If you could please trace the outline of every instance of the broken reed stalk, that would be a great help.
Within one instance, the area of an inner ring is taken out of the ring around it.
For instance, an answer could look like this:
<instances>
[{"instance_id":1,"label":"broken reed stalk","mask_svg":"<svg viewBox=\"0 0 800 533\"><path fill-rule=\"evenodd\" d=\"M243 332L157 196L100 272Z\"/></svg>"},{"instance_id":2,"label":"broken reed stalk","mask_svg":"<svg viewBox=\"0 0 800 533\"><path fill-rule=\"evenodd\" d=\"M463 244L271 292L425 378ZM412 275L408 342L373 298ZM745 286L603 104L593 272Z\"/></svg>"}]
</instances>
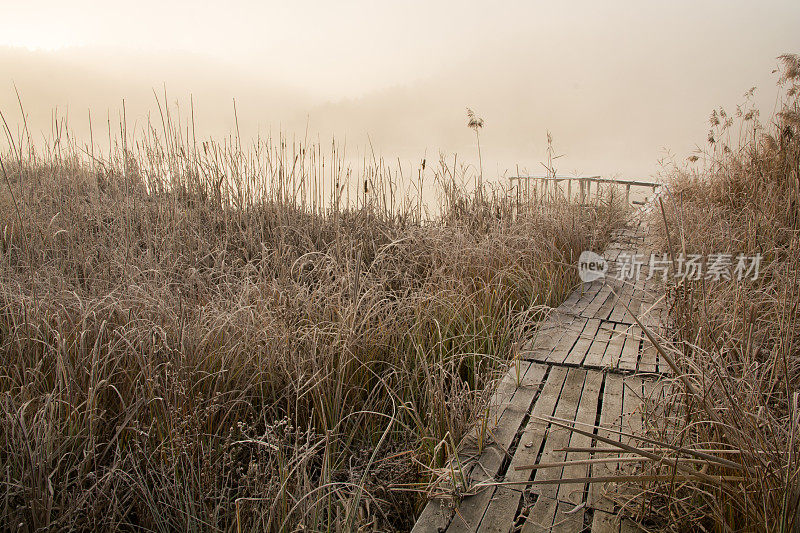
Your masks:
<instances>
[{"instance_id":1,"label":"broken reed stalk","mask_svg":"<svg viewBox=\"0 0 800 533\"><path fill-rule=\"evenodd\" d=\"M637 456L639 457L614 457L587 459L541 463L529 465L519 465L513 469L518 471L543 469L577 465L586 465L608 463L615 463L638 462L652 461L653 460L645 457ZM708 464L708 461L697 459L686 459L688 458L674 459L668 458L658 462L661 464L671 465L673 461L679 461L684 463L697 464Z\"/></svg>"},{"instance_id":2,"label":"broken reed stalk","mask_svg":"<svg viewBox=\"0 0 800 533\"><path fill-rule=\"evenodd\" d=\"M702 481L712 486L718 486L723 482L732 482L736 483L744 481L745 477L735 476L716 476L704 475L699 472L676 475L668 474L615 475L591 477L591 476L567 478L503 482L489 481L479 482L472 487L472 493L476 493L483 488L501 486L557 485L583 483L609 483L667 481L673 480L678 481Z\"/></svg>"}]
</instances>

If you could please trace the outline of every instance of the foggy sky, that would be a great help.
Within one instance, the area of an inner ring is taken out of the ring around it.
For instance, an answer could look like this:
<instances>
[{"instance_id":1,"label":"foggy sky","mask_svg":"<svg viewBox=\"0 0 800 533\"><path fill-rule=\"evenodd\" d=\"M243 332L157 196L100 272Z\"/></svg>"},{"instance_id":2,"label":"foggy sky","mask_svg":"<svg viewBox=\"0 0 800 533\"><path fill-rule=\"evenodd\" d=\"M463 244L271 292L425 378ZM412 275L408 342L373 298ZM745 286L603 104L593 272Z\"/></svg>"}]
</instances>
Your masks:
<instances>
[{"instance_id":1,"label":"foggy sky","mask_svg":"<svg viewBox=\"0 0 800 533\"><path fill-rule=\"evenodd\" d=\"M243 138L269 131L345 141L351 154L363 151L369 142L387 160L417 161L456 151L464 161L476 161L474 133L465 126L467 105L486 120L480 136L486 176L497 176L521 169L541 174L548 130L552 132L558 152L567 154L556 165L562 173L615 175L643 179L654 175L667 148L681 161L705 140L708 115L715 106L733 110L750 86L757 86L756 101L766 119L775 105L776 55L800 51L800 2L504 2L500 7L487 2L170 2L81 2L32 1L3 6L0 21L0 111L14 125L21 119L14 87L19 91L31 130L48 134L53 110L66 115L77 136L86 137L90 108L95 135L106 128L108 115L115 121L124 98L129 123L144 124L148 112L157 113L152 89L179 103L185 114L193 97L198 135L220 137L232 132L234 97Z\"/></svg>"}]
</instances>

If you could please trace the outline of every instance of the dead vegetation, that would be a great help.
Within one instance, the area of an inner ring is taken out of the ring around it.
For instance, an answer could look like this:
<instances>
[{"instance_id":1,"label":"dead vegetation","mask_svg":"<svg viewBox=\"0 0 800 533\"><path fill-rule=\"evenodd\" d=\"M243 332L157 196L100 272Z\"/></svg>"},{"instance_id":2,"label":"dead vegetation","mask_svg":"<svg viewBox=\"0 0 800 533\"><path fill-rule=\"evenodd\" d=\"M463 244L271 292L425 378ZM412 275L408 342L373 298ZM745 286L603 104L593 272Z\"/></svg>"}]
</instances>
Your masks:
<instances>
[{"instance_id":1,"label":"dead vegetation","mask_svg":"<svg viewBox=\"0 0 800 533\"><path fill-rule=\"evenodd\" d=\"M796 531L800 526L800 325L800 264L800 144L798 56L781 56L784 69L780 82L784 90L780 110L768 125L760 123L757 111L739 108L733 117L721 109L711 114L708 150L690 158L691 167L673 172L670 193L652 219L663 249L678 254L760 254L762 258L758 278L675 280L666 287L671 310L673 339L658 339L659 349L673 358L679 375L669 395L652 404L648 419L652 437L671 446L668 457L692 455L688 450L704 449L712 455L691 468L698 474L683 478L672 462L650 462L645 471L669 477L649 485L640 506L631 511L649 519L651 527L676 531Z\"/></svg>"},{"instance_id":2,"label":"dead vegetation","mask_svg":"<svg viewBox=\"0 0 800 533\"><path fill-rule=\"evenodd\" d=\"M244 150L237 138L221 144L190 139L165 111L161 127L147 126L136 139L122 125L108 152L78 146L60 129L45 149L34 150L26 130L15 136L6 125L8 149L3 155L0 206L0 528L27 531L62 529L89 530L390 530L410 528L421 500L418 494L394 488L427 481L486 403L488 387L544 308L558 304L577 282L574 261L582 250L601 247L620 218L617 205L549 205L521 212L498 190L469 195L462 187L465 171L443 162L428 174L436 183L440 204L428 215L422 193L423 165L415 198L398 172L375 160L355 180L337 149L267 138Z\"/></svg>"}]
</instances>

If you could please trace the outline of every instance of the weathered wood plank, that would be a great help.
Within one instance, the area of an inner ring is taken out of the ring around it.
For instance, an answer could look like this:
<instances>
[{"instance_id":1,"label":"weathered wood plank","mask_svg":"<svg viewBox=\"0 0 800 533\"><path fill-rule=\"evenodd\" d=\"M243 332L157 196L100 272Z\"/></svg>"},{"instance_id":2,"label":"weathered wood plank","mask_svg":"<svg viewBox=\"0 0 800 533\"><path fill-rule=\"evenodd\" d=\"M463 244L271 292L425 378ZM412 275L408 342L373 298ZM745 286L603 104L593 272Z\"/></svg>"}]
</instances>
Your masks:
<instances>
[{"instance_id":1,"label":"weathered wood plank","mask_svg":"<svg viewBox=\"0 0 800 533\"><path fill-rule=\"evenodd\" d=\"M636 326L632 326L627 332L621 355L619 366L621 370L635 371L637 367L641 341L641 329Z\"/></svg>"},{"instance_id":2,"label":"weathered wood plank","mask_svg":"<svg viewBox=\"0 0 800 533\"><path fill-rule=\"evenodd\" d=\"M606 259L610 262L614 262L618 259L619 255L624 249L617 247L616 248L612 248L608 250L603 254Z\"/></svg>"},{"instance_id":3,"label":"weathered wood plank","mask_svg":"<svg viewBox=\"0 0 800 533\"><path fill-rule=\"evenodd\" d=\"M545 375L546 366L532 363L505 409L496 426L491 431L491 442L486 445L468 477L471 486L492 481L499 472L506 458L510 456L509 449L528 411ZM489 486L479 490L473 495L464 498L459 506L457 515L450 524L448 531L456 532L476 530L491 502L496 500L497 488Z\"/></svg>"},{"instance_id":4,"label":"weathered wood plank","mask_svg":"<svg viewBox=\"0 0 800 533\"><path fill-rule=\"evenodd\" d=\"M599 327L587 351L586 356L583 362L584 366L591 367L600 367L604 366L605 353L607 349L613 332L615 327L613 323L603 321L599 325Z\"/></svg>"},{"instance_id":5,"label":"weathered wood plank","mask_svg":"<svg viewBox=\"0 0 800 533\"><path fill-rule=\"evenodd\" d=\"M643 386L643 378L634 375L624 377L623 398L622 431L631 434L642 434ZM642 489L635 487L631 484L622 484L617 486L616 493L622 497L630 498ZM622 474L629 475L635 474L638 467L637 463L620 463L619 470ZM634 438L622 436L620 440L632 446L640 446L640 442Z\"/></svg>"},{"instance_id":6,"label":"weathered wood plank","mask_svg":"<svg viewBox=\"0 0 800 533\"><path fill-rule=\"evenodd\" d=\"M537 333L529 349L524 355L525 359L540 361L546 361L550 353L558 346L562 339L571 328L573 323L579 320L584 321L582 319L571 317L565 317L560 323Z\"/></svg>"},{"instance_id":7,"label":"weathered wood plank","mask_svg":"<svg viewBox=\"0 0 800 533\"><path fill-rule=\"evenodd\" d=\"M493 496L489 505L477 530L479 533L508 533L521 503L522 495L522 491L505 486L499 486Z\"/></svg>"},{"instance_id":8,"label":"weathered wood plank","mask_svg":"<svg viewBox=\"0 0 800 533\"><path fill-rule=\"evenodd\" d=\"M638 368L639 372L651 373L656 372L657 367L656 362L657 350L650 340L644 337L643 342L641 356Z\"/></svg>"},{"instance_id":9,"label":"weathered wood plank","mask_svg":"<svg viewBox=\"0 0 800 533\"><path fill-rule=\"evenodd\" d=\"M521 532L524 533L549 533L552 529L553 523L558 505L558 502L554 499L540 496L530 510L524 523Z\"/></svg>"},{"instance_id":10,"label":"weathered wood plank","mask_svg":"<svg viewBox=\"0 0 800 533\"><path fill-rule=\"evenodd\" d=\"M619 364L626 336L625 334L627 327L623 324L614 324L614 328L611 333L607 347L600 364L604 368L608 368L615 369L619 368Z\"/></svg>"},{"instance_id":11,"label":"weathered wood plank","mask_svg":"<svg viewBox=\"0 0 800 533\"><path fill-rule=\"evenodd\" d=\"M635 434L640 433L642 429L643 379L637 376L627 376L624 378L623 399L623 416L622 421L623 427L622 431ZM635 440L628 438L628 442L633 441L634 446L638 443Z\"/></svg>"},{"instance_id":12,"label":"weathered wood plank","mask_svg":"<svg viewBox=\"0 0 800 533\"><path fill-rule=\"evenodd\" d=\"M628 518L622 518L620 522L620 533L645 533L647 530L643 528L638 524L632 520Z\"/></svg>"},{"instance_id":13,"label":"weathered wood plank","mask_svg":"<svg viewBox=\"0 0 800 533\"><path fill-rule=\"evenodd\" d=\"M632 313L637 313L637 318L641 310L642 303L645 296L645 288L646 282L642 283L637 283L628 309L622 317L621 321L628 324L632 324L635 322Z\"/></svg>"},{"instance_id":14,"label":"weathered wood plank","mask_svg":"<svg viewBox=\"0 0 800 533\"><path fill-rule=\"evenodd\" d=\"M497 471L501 465L507 449L514 437L510 430L516 423L517 427L526 411L520 414L519 404L524 405L527 400L526 409L539 387L546 371L546 367L522 361L519 362L521 379L517 388L517 371L512 365L498 385L490 403L490 411L487 415L489 422L495 421L492 433L494 440L482 454L477 461L482 464L480 471L476 471L469 460L470 455L476 453L475 444L477 437L474 432L480 431L481 423L467 436L472 435L472 442L467 445L468 437L460 444L459 461L466 466L464 474L470 482L477 482L486 478L486 471ZM429 502L415 525L414 531L437 531L446 527L453 517L454 512L452 506L438 498Z\"/></svg>"},{"instance_id":15,"label":"weathered wood plank","mask_svg":"<svg viewBox=\"0 0 800 533\"><path fill-rule=\"evenodd\" d=\"M599 425L603 428L620 429L621 425L624 378L620 375L608 373L605 378L601 414ZM614 510L614 503L603 496L605 488L605 483L592 483L589 488L588 505L596 509L602 509L609 512ZM598 477L613 475L616 470L614 463L599 463L591 466L591 476ZM608 430L598 429L597 434L604 437L619 440L619 435ZM609 446L595 443L595 447L607 447ZM619 455L607 454L602 457L614 457Z\"/></svg>"},{"instance_id":16,"label":"weathered wood plank","mask_svg":"<svg viewBox=\"0 0 800 533\"><path fill-rule=\"evenodd\" d=\"M538 417L552 415L555 409L567 376L567 369L562 367L556 367L551 369L534 406L528 424L520 437L519 444L506 473L505 480L514 482L527 481L531 474L530 470L516 470L515 466L526 460L535 461L545 437L547 424L542 422ZM513 522L522 495L521 491L519 494L513 493L506 493L517 499L512 502L504 502L497 498L481 498L470 505L477 506L486 504L486 512L480 516L488 515L490 519L509 523ZM476 509L470 509L462 525L457 526L451 531L463 531L463 526L471 525L469 521L478 514Z\"/></svg>"},{"instance_id":17,"label":"weathered wood plank","mask_svg":"<svg viewBox=\"0 0 800 533\"><path fill-rule=\"evenodd\" d=\"M579 401L587 375L587 371L580 368L570 368L567 375L562 392L555 410L554 417L569 420L575 420ZM560 450L568 445L571 433L568 429L551 426L548 431L540 461L542 463L559 462L564 460L565 452ZM562 468L548 468L534 471L533 481L560 479L562 472ZM555 498L558 490L558 485L541 485L533 484L530 490L532 493L551 498Z\"/></svg>"},{"instance_id":18,"label":"weathered wood plank","mask_svg":"<svg viewBox=\"0 0 800 533\"><path fill-rule=\"evenodd\" d=\"M619 322L625 321L626 316L634 298L635 293L640 289L641 281L636 283L627 283L622 291L618 300L608 317L609 320ZM626 322L631 323L630 318Z\"/></svg>"},{"instance_id":19,"label":"weathered wood plank","mask_svg":"<svg viewBox=\"0 0 800 533\"><path fill-rule=\"evenodd\" d=\"M581 311L580 315L587 318L596 318L600 309L607 299L612 298L611 286L606 283L588 305Z\"/></svg>"},{"instance_id":20,"label":"weathered wood plank","mask_svg":"<svg viewBox=\"0 0 800 533\"><path fill-rule=\"evenodd\" d=\"M492 426L497 424L501 416L509 404L517 389L517 375L519 374L524 382L526 376L532 365L530 362L522 360L514 363L503 376L498 383L494 392L488 404L488 410L485 416L485 421ZM480 417L479 422L473 430L475 432L479 431L483 417Z\"/></svg>"},{"instance_id":21,"label":"weathered wood plank","mask_svg":"<svg viewBox=\"0 0 800 533\"><path fill-rule=\"evenodd\" d=\"M587 291L591 289L591 283L582 283L577 287L573 291L568 297L559 307L564 308L570 307L575 305L579 300Z\"/></svg>"},{"instance_id":22,"label":"weathered wood plank","mask_svg":"<svg viewBox=\"0 0 800 533\"><path fill-rule=\"evenodd\" d=\"M499 467L505 455L499 451L497 447L492 446L484 450L480 459L471 470L469 480L473 494L464 498L460 503L447 531L452 533L475 532L496 490L496 486L486 485L475 488L476 484L490 482L495 478L492 470Z\"/></svg>"},{"instance_id":23,"label":"weathered wood plank","mask_svg":"<svg viewBox=\"0 0 800 533\"><path fill-rule=\"evenodd\" d=\"M588 319L585 326L578 339L569 352L563 362L569 364L579 365L583 362L589 349L598 335L598 329L601 323L600 319Z\"/></svg>"},{"instance_id":24,"label":"weathered wood plank","mask_svg":"<svg viewBox=\"0 0 800 533\"><path fill-rule=\"evenodd\" d=\"M501 446L505 451L510 446L523 419L530 409L531 404L543 381L547 370L546 366L528 362L529 368L521 376L519 385L510 398L499 399L494 401L502 402L502 411L499 417L492 424L488 426L490 435L494 444ZM504 380L509 379L512 384L516 384L516 374L513 368L506 373ZM481 424L477 424L475 431L480 431Z\"/></svg>"},{"instance_id":25,"label":"weathered wood plank","mask_svg":"<svg viewBox=\"0 0 800 533\"><path fill-rule=\"evenodd\" d=\"M583 431L595 424L601 388L604 376L602 371L588 371L581 396L575 420ZM574 484L559 484L556 498L562 502L568 502L578 505L585 500L586 483ZM574 478L587 477L589 473L589 465L576 465L564 466L562 474L562 478ZM569 439L569 447L576 448L586 448L591 446L593 441L590 437L577 433L572 433ZM585 460L589 458L589 452L568 452L564 461Z\"/></svg>"},{"instance_id":26,"label":"weathered wood plank","mask_svg":"<svg viewBox=\"0 0 800 533\"><path fill-rule=\"evenodd\" d=\"M598 280L586 285L588 285L578 300L573 305L560 306L558 309L566 315L582 316L582 314L587 305L595 298L603 286L602 280Z\"/></svg>"},{"instance_id":27,"label":"weathered wood plank","mask_svg":"<svg viewBox=\"0 0 800 533\"><path fill-rule=\"evenodd\" d=\"M546 361L550 363L555 363L562 364L573 347L580 337L587 324L588 319L582 318L578 318L571 322L558 343L548 355Z\"/></svg>"},{"instance_id":28,"label":"weathered wood plank","mask_svg":"<svg viewBox=\"0 0 800 533\"><path fill-rule=\"evenodd\" d=\"M525 429L521 436L519 444L510 463L505 479L512 482L521 482L528 481L531 476L531 470L516 470L516 466L534 464L547 433L548 423L543 421L538 417L553 415L567 377L567 369L563 367L552 367L541 393L532 411L531 416Z\"/></svg>"},{"instance_id":29,"label":"weathered wood plank","mask_svg":"<svg viewBox=\"0 0 800 533\"><path fill-rule=\"evenodd\" d=\"M442 498L437 498L429 501L416 521L411 533L439 533L445 529L451 521L454 513L449 500Z\"/></svg>"},{"instance_id":30,"label":"weathered wood plank","mask_svg":"<svg viewBox=\"0 0 800 533\"><path fill-rule=\"evenodd\" d=\"M578 533L584 530L584 519L585 509L579 506L571 505L562 501L558 501L554 522L551 532L556 533Z\"/></svg>"},{"instance_id":31,"label":"weathered wood plank","mask_svg":"<svg viewBox=\"0 0 800 533\"><path fill-rule=\"evenodd\" d=\"M619 524L617 521L615 516L604 511L598 510L594 510L594 514L591 526L592 533L619 533Z\"/></svg>"},{"instance_id":32,"label":"weathered wood plank","mask_svg":"<svg viewBox=\"0 0 800 533\"><path fill-rule=\"evenodd\" d=\"M623 298L622 294L624 291L624 287L623 282L612 278L613 279L607 281L612 289L612 292L599 309L594 316L603 320L608 319L615 306L619 305L620 298Z\"/></svg>"}]
</instances>

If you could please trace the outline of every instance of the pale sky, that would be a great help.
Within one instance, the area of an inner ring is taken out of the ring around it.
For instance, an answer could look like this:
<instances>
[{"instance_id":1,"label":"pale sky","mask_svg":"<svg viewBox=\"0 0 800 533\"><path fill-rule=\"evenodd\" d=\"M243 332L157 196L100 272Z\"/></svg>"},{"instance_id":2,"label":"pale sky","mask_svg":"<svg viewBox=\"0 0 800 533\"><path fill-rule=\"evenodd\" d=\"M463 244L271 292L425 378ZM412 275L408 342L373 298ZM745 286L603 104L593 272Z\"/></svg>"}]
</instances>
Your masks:
<instances>
[{"instance_id":1,"label":"pale sky","mask_svg":"<svg viewBox=\"0 0 800 533\"><path fill-rule=\"evenodd\" d=\"M616 175L643 179L657 172L665 147L683 160L695 145L704 143L709 112L720 104L732 110L750 86L757 86L757 102L766 118L774 105L776 55L800 51L800 2L685 1L539 2L407 1L403 2L355 1L210 2L194 1L28 1L3 4L0 19L0 110L11 120L20 118L13 86L17 85L31 123L46 131L53 107L70 114L70 122L78 134L85 132L88 108L96 118L115 113L124 97L130 114L141 118L154 109L153 89L166 89L185 106L190 93L195 97L199 127L208 135L223 135L232 125L232 99L236 97L242 129L249 134L270 129L301 133L306 126L323 137L348 138L348 146L365 146L367 136L386 159L416 160L443 151L474 160L474 135L466 127L465 107L471 106L486 120L481 140L487 174L513 173L516 163L539 174L544 156L546 130L553 132L557 149L566 154L559 166L566 173Z\"/></svg>"}]
</instances>

